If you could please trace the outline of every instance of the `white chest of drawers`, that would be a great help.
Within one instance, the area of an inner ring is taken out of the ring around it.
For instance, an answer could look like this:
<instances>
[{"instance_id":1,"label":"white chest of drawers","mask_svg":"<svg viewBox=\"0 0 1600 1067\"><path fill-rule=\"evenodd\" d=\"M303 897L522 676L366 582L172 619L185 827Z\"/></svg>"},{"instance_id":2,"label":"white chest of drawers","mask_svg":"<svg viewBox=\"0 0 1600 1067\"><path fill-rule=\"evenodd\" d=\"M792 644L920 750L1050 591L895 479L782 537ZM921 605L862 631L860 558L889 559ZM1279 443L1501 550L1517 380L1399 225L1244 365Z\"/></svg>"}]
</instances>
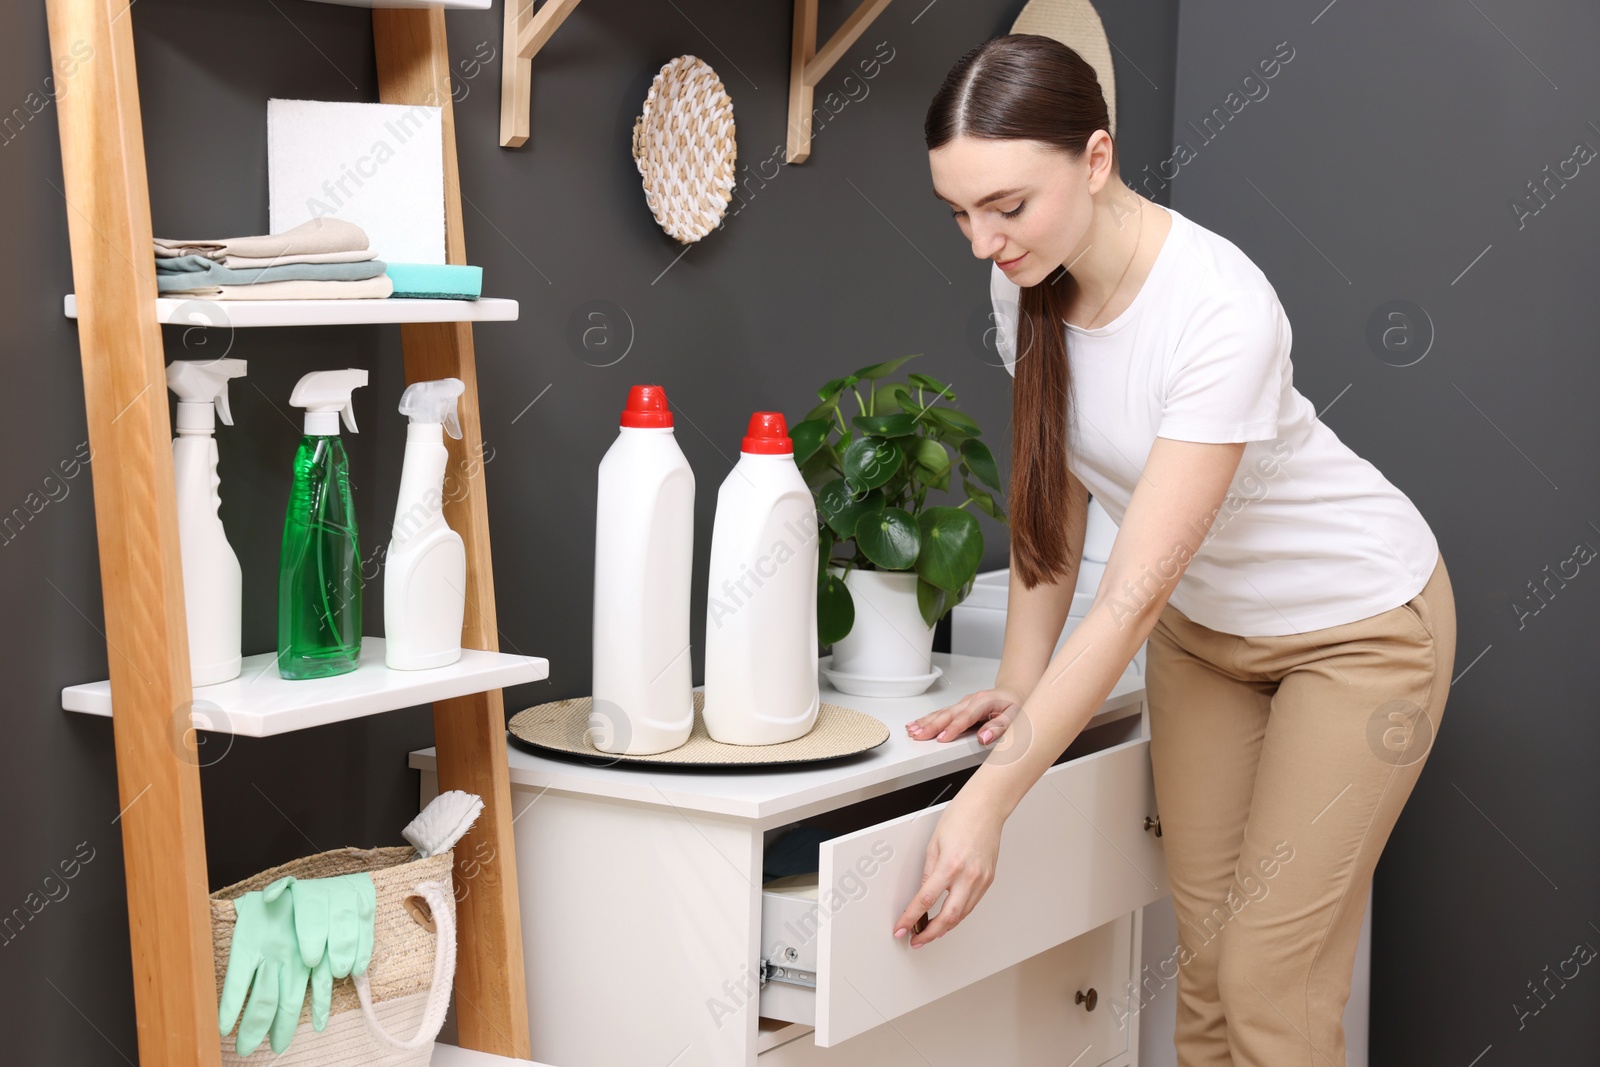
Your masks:
<instances>
[{"instance_id":1,"label":"white chest of drawers","mask_svg":"<svg viewBox=\"0 0 1600 1067\"><path fill-rule=\"evenodd\" d=\"M509 760L534 1058L559 1067L876 1067L971 1064L1130 1067L1137 1062L1136 974L1142 907L1168 893L1160 841L1146 824L1155 813L1142 677L1125 676L1078 740L1030 791L1005 824L997 876L971 916L943 938L915 951L891 935L892 924L920 885L926 844L949 797L989 752L971 735L949 743L911 741L902 723L993 683L998 660L936 653L945 676L937 688L915 699L845 697L824 685L824 699L875 714L889 726L889 740L866 755L809 768L710 773L593 766L512 750ZM819 848L819 898L811 908L763 891L763 845L799 822L823 825L831 835ZM426 800L436 791L432 749L412 754Z\"/></svg>"}]
</instances>

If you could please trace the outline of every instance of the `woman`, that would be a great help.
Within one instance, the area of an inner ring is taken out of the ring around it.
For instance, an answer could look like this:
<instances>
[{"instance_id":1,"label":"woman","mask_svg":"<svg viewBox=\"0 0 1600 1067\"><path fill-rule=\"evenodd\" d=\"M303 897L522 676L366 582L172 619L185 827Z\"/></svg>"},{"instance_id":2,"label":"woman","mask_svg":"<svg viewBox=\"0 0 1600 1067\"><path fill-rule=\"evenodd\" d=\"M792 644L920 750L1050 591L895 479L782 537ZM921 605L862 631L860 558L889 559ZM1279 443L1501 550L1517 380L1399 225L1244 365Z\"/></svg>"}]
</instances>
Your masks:
<instances>
[{"instance_id":1,"label":"woman","mask_svg":"<svg viewBox=\"0 0 1600 1067\"><path fill-rule=\"evenodd\" d=\"M996 686L906 724L911 738L951 741L976 724L985 745L1009 736L946 807L927 850L923 885L894 926L902 938L948 889L942 909L907 940L916 948L942 936L972 911L994 878L1004 819L1094 714L1146 639L1150 751L1171 889L1179 924L1176 1043L1182 1065L1344 1064L1342 1018L1371 874L1440 723L1455 656L1455 614L1451 585L1431 529L1408 498L1336 437L1292 384L1289 323L1268 280L1233 243L1124 186L1097 76L1076 52L1044 36L1011 35L986 42L954 65L929 108L925 129L935 194L948 203L976 256L994 261L991 290L1003 354L1015 379L1009 614ZM1120 526L1094 605L1052 659L1077 578L1090 493Z\"/></svg>"}]
</instances>

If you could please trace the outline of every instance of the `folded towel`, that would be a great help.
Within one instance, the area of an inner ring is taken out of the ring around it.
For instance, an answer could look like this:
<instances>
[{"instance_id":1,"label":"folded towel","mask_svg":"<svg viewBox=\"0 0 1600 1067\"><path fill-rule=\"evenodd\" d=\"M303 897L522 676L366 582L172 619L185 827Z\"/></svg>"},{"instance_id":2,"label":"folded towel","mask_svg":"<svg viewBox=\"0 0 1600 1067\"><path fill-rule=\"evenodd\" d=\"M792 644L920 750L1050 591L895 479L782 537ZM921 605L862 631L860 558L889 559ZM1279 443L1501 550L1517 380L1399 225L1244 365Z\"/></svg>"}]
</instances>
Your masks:
<instances>
[{"instance_id":1,"label":"folded towel","mask_svg":"<svg viewBox=\"0 0 1600 1067\"><path fill-rule=\"evenodd\" d=\"M221 261L224 266L234 269L244 269L301 263L336 263L359 262L376 259L377 251L370 249L364 250L301 254L269 257L249 257L229 254ZM158 259L159 264L171 261L167 259Z\"/></svg>"},{"instance_id":2,"label":"folded towel","mask_svg":"<svg viewBox=\"0 0 1600 1067\"><path fill-rule=\"evenodd\" d=\"M385 273L385 262L375 259L362 262L293 264L249 269L231 269L203 256L193 255L157 261L158 292L185 292L208 286L260 284L296 280L319 281L352 281L376 277Z\"/></svg>"},{"instance_id":3,"label":"folded towel","mask_svg":"<svg viewBox=\"0 0 1600 1067\"><path fill-rule=\"evenodd\" d=\"M189 255L201 255L219 261L230 255L252 258L266 258L300 254L365 250L369 245L367 235L359 226L333 216L319 216L279 234L203 240L154 239L155 255L159 258L173 258Z\"/></svg>"},{"instance_id":4,"label":"folded towel","mask_svg":"<svg viewBox=\"0 0 1600 1067\"><path fill-rule=\"evenodd\" d=\"M368 279L351 281L313 281L291 280L239 285L208 286L179 292L167 292L166 296L216 300L269 300L326 299L380 299L389 297L394 289L387 274Z\"/></svg>"},{"instance_id":5,"label":"folded towel","mask_svg":"<svg viewBox=\"0 0 1600 1067\"><path fill-rule=\"evenodd\" d=\"M481 293L482 268L478 266L413 263L387 263L387 273L394 283L394 298L477 300Z\"/></svg>"}]
</instances>

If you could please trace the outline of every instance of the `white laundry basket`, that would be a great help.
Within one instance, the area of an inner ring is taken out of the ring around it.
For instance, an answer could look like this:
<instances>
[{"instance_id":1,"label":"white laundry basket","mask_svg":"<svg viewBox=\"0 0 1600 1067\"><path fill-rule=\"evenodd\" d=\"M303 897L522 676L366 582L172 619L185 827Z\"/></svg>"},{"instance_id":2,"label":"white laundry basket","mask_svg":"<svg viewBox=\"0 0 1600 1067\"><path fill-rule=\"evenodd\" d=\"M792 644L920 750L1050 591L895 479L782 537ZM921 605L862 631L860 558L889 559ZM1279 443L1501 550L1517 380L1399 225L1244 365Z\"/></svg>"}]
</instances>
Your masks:
<instances>
[{"instance_id":1,"label":"white laundry basket","mask_svg":"<svg viewBox=\"0 0 1600 1067\"><path fill-rule=\"evenodd\" d=\"M1009 568L977 574L969 596L952 609L952 653L999 658L1002 652L1009 585ZM1117 528L1102 506L1090 498L1084 547L1073 600L1068 617L1056 645L1057 651L1086 615L1103 576ZM1145 646L1141 645L1125 673L1143 676L1145 665Z\"/></svg>"}]
</instances>

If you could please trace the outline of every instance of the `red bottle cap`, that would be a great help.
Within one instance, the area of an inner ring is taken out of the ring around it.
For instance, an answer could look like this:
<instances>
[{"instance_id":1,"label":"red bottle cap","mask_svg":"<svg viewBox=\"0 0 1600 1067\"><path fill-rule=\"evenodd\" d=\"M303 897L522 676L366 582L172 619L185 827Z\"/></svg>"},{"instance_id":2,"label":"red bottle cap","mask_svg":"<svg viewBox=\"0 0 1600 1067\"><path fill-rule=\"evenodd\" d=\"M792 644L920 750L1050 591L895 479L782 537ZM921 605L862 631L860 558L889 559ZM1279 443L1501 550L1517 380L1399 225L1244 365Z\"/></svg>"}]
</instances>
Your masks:
<instances>
[{"instance_id":1,"label":"red bottle cap","mask_svg":"<svg viewBox=\"0 0 1600 1067\"><path fill-rule=\"evenodd\" d=\"M624 427L673 427L673 419L663 388L658 385L633 385L630 390L626 408L621 414L620 425Z\"/></svg>"},{"instance_id":2,"label":"red bottle cap","mask_svg":"<svg viewBox=\"0 0 1600 1067\"><path fill-rule=\"evenodd\" d=\"M793 444L788 432L785 418L782 412L756 412L752 416L741 446L743 452L759 454L793 454Z\"/></svg>"}]
</instances>

